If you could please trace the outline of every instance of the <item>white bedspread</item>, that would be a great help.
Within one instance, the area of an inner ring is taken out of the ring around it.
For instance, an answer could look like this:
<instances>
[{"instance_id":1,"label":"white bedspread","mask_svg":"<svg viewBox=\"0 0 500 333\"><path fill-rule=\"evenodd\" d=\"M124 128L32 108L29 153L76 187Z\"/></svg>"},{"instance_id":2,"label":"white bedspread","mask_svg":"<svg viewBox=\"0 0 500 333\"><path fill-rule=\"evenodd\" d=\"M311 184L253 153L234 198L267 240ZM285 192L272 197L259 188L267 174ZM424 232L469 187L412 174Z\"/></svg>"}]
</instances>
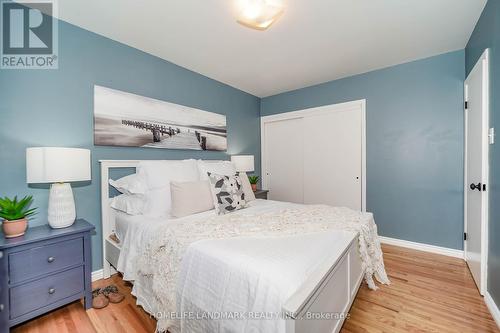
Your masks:
<instances>
[{"instance_id":1,"label":"white bedspread","mask_svg":"<svg viewBox=\"0 0 500 333\"><path fill-rule=\"evenodd\" d=\"M179 274L177 290L177 312L196 315L180 320L181 332L197 333L214 332L263 332L284 333L286 329L281 310L289 298L326 257L339 257L356 236L353 232L332 231L296 236L256 238L239 238L199 241L190 245L184 256Z\"/></svg>"},{"instance_id":2,"label":"white bedspread","mask_svg":"<svg viewBox=\"0 0 500 333\"><path fill-rule=\"evenodd\" d=\"M131 281L138 279L137 270L137 261L145 246L152 236L160 232L164 228L175 229L178 224L191 221L200 221L216 217L215 210L210 211L204 212L176 219L171 219L163 217L148 217L143 215L129 216L129 226L126 234L123 240L121 240L121 250L117 268L123 275L125 280ZM241 210L242 214L258 214L276 211L287 207L290 208L302 206L297 204L258 199L251 202L248 208Z\"/></svg>"},{"instance_id":3,"label":"white bedspread","mask_svg":"<svg viewBox=\"0 0 500 333\"><path fill-rule=\"evenodd\" d=\"M325 250L334 251L335 245L327 239L334 234L330 230L345 230L360 234L360 252L364 254L362 260L366 273L365 277L371 288L375 288L372 278L373 274L381 283L389 283L383 265L380 248L372 215L360 213L345 209L335 209L323 206L316 206L316 215L307 213L308 206L279 202L257 200L248 208L221 219L212 211L172 220L137 217L141 222L131 224L123 241L118 267L126 280L134 280L133 294L138 297L138 303L158 319L158 330L163 331L167 328L174 332L179 331L183 324L186 332L229 331L250 332L255 331L284 332L283 320L236 321L232 320L171 320L172 311L237 311L248 313L254 311L279 312L284 302L296 290L325 255ZM322 217L319 213L323 207L334 215ZM296 215L297 219L288 226L290 218ZM287 223L278 220L287 214ZM275 220L268 225L265 218ZM209 325L222 325L215 329Z\"/></svg>"}]
</instances>

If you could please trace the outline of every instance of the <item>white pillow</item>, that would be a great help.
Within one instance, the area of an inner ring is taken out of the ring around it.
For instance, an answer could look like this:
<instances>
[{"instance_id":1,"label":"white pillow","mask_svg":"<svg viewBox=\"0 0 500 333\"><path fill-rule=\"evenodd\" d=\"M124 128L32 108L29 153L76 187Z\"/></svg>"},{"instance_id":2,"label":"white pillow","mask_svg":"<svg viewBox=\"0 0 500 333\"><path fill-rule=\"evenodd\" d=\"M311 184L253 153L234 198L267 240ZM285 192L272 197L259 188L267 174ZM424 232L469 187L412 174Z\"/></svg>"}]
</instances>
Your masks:
<instances>
[{"instance_id":1,"label":"white pillow","mask_svg":"<svg viewBox=\"0 0 500 333\"><path fill-rule=\"evenodd\" d=\"M110 206L115 209L123 212L130 215L138 215L143 214L145 206L145 199L143 195L139 194L130 195L128 194L121 194L111 199L111 203Z\"/></svg>"},{"instance_id":2,"label":"white pillow","mask_svg":"<svg viewBox=\"0 0 500 333\"><path fill-rule=\"evenodd\" d=\"M196 160L192 159L187 160L169 160L147 161L140 161L137 168L137 173L144 179L147 189L153 189L165 187L169 187L171 181L194 181L199 179L199 177Z\"/></svg>"},{"instance_id":3,"label":"white pillow","mask_svg":"<svg viewBox=\"0 0 500 333\"><path fill-rule=\"evenodd\" d=\"M138 172L143 178L148 189L145 194L146 198L146 205L144 215L155 217L162 217L169 216L171 209L171 198L170 183L173 181L195 181L199 180L199 174L196 161L192 159L190 160L177 160L141 161L137 168Z\"/></svg>"},{"instance_id":4,"label":"white pillow","mask_svg":"<svg viewBox=\"0 0 500 333\"><path fill-rule=\"evenodd\" d=\"M146 202L144 210L144 215L152 217L168 217L170 213L171 207L171 198L170 187L164 187L162 188L152 189L147 191L145 195Z\"/></svg>"},{"instance_id":5,"label":"white pillow","mask_svg":"<svg viewBox=\"0 0 500 333\"><path fill-rule=\"evenodd\" d=\"M172 203L171 215L174 217L181 217L190 215L214 209L214 204L209 181L197 181L193 182L171 182L170 187L171 191Z\"/></svg>"},{"instance_id":6,"label":"white pillow","mask_svg":"<svg viewBox=\"0 0 500 333\"><path fill-rule=\"evenodd\" d=\"M141 176L136 173L115 180L109 179L109 184L117 190L122 193L127 194L145 194L147 189L143 179L141 179Z\"/></svg>"},{"instance_id":7,"label":"white pillow","mask_svg":"<svg viewBox=\"0 0 500 333\"><path fill-rule=\"evenodd\" d=\"M209 180L208 172L215 174L227 176L233 176L237 173L233 163L229 161L208 161L198 160L198 168L200 175L200 180Z\"/></svg>"}]
</instances>

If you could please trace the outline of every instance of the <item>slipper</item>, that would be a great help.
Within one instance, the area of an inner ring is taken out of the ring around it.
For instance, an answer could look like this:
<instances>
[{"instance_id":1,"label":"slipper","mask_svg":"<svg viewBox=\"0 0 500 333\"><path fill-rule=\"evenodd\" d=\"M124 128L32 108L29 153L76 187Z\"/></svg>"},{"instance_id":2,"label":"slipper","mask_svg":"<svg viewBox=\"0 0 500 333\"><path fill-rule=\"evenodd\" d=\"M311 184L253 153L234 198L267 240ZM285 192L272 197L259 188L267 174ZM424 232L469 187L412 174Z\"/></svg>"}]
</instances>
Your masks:
<instances>
[{"instance_id":1,"label":"slipper","mask_svg":"<svg viewBox=\"0 0 500 333\"><path fill-rule=\"evenodd\" d=\"M102 289L101 288L97 288L92 291L92 307L96 309L100 309L104 308L109 304L109 300L108 299L103 293Z\"/></svg>"},{"instance_id":2,"label":"slipper","mask_svg":"<svg viewBox=\"0 0 500 333\"><path fill-rule=\"evenodd\" d=\"M108 298L111 303L119 303L124 299L124 295L119 292L117 287L114 285L110 285L102 289L102 293Z\"/></svg>"}]
</instances>

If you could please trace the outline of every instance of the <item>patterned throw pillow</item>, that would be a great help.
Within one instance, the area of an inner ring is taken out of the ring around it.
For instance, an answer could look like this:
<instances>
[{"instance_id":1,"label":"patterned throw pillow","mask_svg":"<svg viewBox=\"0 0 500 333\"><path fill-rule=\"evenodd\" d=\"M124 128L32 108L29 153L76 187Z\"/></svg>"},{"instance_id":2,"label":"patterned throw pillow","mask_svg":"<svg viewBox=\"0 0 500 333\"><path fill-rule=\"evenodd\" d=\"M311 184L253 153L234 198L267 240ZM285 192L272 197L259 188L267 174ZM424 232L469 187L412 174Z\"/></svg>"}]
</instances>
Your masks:
<instances>
[{"instance_id":1,"label":"patterned throw pillow","mask_svg":"<svg viewBox=\"0 0 500 333\"><path fill-rule=\"evenodd\" d=\"M208 172L209 179L211 184L211 189L215 207L217 214L221 215L245 208L246 204L241 178L237 175L231 176L227 176L215 174Z\"/></svg>"}]
</instances>

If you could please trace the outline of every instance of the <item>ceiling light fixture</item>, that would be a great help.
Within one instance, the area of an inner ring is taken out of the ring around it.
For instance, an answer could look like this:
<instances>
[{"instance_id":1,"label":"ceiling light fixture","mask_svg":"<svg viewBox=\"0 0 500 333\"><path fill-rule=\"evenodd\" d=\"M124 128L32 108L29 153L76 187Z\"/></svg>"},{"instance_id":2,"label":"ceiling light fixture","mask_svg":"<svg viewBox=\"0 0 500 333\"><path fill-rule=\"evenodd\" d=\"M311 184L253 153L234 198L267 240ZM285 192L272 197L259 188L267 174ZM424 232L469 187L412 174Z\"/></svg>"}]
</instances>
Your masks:
<instances>
[{"instance_id":1,"label":"ceiling light fixture","mask_svg":"<svg viewBox=\"0 0 500 333\"><path fill-rule=\"evenodd\" d=\"M239 0L239 6L240 8L237 22L252 29L265 30L271 26L281 15L284 11L284 6L276 0Z\"/></svg>"}]
</instances>

